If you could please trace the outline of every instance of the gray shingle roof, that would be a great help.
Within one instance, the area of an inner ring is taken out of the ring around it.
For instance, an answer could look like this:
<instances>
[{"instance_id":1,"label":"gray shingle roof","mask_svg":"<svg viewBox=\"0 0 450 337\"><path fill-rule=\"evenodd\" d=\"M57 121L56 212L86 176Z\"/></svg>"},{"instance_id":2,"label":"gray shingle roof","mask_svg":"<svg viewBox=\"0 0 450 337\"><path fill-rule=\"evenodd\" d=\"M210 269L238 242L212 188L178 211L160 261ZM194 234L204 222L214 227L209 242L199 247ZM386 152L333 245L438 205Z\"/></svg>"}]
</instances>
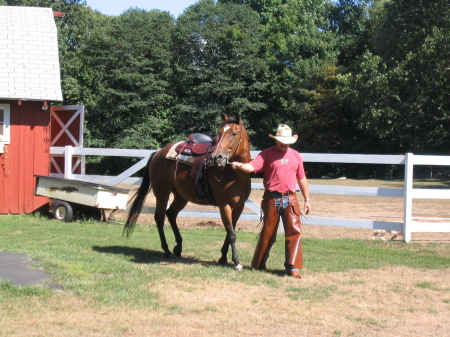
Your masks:
<instances>
[{"instance_id":1,"label":"gray shingle roof","mask_svg":"<svg viewBox=\"0 0 450 337\"><path fill-rule=\"evenodd\" d=\"M44 100L53 101L62 101L62 96L58 50L57 30L51 8L4 6L0 6L0 99Z\"/></svg>"}]
</instances>

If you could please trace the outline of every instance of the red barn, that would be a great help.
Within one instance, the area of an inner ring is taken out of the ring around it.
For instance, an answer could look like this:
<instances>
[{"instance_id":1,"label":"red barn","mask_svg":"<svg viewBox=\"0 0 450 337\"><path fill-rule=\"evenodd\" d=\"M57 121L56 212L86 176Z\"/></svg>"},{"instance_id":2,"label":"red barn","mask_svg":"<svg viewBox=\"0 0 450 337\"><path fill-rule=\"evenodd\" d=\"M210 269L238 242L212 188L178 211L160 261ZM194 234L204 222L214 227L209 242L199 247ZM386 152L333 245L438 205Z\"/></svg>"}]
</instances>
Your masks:
<instances>
[{"instance_id":1,"label":"red barn","mask_svg":"<svg viewBox=\"0 0 450 337\"><path fill-rule=\"evenodd\" d=\"M34 196L35 175L49 175L50 167L50 102L62 102L62 97L58 51L57 32L52 9L48 8L0 6L0 195L0 214L17 214L33 212L48 202L47 198Z\"/></svg>"}]
</instances>

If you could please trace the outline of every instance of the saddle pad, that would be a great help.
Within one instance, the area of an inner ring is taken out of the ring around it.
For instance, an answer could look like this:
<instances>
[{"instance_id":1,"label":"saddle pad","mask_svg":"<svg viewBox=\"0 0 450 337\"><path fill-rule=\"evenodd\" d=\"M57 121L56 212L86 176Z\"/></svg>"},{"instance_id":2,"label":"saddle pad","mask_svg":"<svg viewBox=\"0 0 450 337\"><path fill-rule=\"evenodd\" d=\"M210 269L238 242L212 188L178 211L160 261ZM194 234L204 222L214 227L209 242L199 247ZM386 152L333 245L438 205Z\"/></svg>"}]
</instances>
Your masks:
<instances>
[{"instance_id":1,"label":"saddle pad","mask_svg":"<svg viewBox=\"0 0 450 337\"><path fill-rule=\"evenodd\" d=\"M167 159L176 161L187 164L187 165L192 166L194 162L195 158L192 156L177 153L175 149L180 144L185 143L182 141L177 143L176 143L171 147L166 156Z\"/></svg>"}]
</instances>

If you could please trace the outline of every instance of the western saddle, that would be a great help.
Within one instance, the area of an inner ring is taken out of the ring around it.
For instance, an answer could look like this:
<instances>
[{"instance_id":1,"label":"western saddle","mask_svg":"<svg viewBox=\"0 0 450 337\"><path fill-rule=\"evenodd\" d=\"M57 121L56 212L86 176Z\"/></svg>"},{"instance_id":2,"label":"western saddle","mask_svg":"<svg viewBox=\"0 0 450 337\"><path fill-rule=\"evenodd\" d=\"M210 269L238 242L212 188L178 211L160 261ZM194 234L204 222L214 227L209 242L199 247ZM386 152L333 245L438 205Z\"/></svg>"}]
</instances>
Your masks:
<instances>
[{"instance_id":1,"label":"western saddle","mask_svg":"<svg viewBox=\"0 0 450 337\"><path fill-rule=\"evenodd\" d=\"M180 143L174 150L180 155L191 156L194 158L190 174L195 181L196 194L198 199L202 199L206 197L210 203L215 204L215 201L206 178L206 168L211 162L212 153L215 151L219 136L217 136L213 139L206 134L198 133L189 134L188 141Z\"/></svg>"}]
</instances>

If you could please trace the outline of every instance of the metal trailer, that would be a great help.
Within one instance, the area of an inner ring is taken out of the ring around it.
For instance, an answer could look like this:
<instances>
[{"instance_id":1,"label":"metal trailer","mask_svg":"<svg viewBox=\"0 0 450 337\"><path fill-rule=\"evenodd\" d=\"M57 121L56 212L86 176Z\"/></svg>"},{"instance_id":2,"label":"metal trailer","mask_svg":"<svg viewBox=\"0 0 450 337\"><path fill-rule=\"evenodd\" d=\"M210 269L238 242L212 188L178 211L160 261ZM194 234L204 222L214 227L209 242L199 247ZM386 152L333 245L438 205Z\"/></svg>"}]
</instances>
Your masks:
<instances>
[{"instance_id":1,"label":"metal trailer","mask_svg":"<svg viewBox=\"0 0 450 337\"><path fill-rule=\"evenodd\" d=\"M127 205L128 200L129 190L121 188L98 184L61 178L36 175L36 183L35 194L39 196L50 197L49 206L54 218L61 221L70 222L74 219L75 213L74 209L77 209L81 205L90 207L100 210L103 220L106 221L104 209L116 211L119 210L125 210Z\"/></svg>"}]
</instances>

